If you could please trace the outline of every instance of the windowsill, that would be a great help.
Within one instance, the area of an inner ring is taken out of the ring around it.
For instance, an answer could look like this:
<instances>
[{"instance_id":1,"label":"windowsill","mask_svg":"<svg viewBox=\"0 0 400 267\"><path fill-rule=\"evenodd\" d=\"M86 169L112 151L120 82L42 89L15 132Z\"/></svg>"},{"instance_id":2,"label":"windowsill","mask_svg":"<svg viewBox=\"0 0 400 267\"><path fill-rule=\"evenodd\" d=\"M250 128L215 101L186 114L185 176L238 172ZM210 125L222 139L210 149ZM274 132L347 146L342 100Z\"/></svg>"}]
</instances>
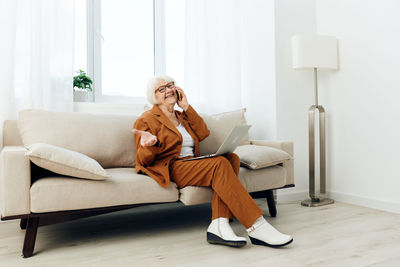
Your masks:
<instances>
[{"instance_id":1,"label":"windowsill","mask_svg":"<svg viewBox=\"0 0 400 267\"><path fill-rule=\"evenodd\" d=\"M118 103L96 102L74 102L73 105L74 106L73 110L76 112L100 113L113 114L131 114L140 115L145 109L146 104L136 104Z\"/></svg>"}]
</instances>

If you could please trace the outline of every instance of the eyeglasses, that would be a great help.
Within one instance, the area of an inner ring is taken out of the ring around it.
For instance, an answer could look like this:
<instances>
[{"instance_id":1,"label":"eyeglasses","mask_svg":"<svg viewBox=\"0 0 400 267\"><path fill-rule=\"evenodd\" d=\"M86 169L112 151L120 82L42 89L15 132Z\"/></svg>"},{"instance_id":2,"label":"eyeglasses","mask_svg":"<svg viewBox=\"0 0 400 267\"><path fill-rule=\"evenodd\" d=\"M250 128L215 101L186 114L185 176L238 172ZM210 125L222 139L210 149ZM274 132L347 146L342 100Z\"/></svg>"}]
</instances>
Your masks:
<instances>
[{"instance_id":1,"label":"eyeglasses","mask_svg":"<svg viewBox=\"0 0 400 267\"><path fill-rule=\"evenodd\" d=\"M157 92L163 93L165 92L167 88L172 89L174 86L174 82L171 82L165 85L161 86L154 91Z\"/></svg>"}]
</instances>

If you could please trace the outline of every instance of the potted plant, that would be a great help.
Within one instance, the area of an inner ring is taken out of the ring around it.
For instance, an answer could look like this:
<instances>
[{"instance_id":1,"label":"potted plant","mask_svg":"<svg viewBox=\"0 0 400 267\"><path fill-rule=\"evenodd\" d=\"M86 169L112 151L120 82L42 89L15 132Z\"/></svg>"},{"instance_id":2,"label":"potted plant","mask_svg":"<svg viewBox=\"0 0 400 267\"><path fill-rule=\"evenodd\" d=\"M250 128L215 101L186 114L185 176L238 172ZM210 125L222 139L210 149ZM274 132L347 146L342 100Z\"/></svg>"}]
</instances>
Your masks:
<instances>
[{"instance_id":1,"label":"potted plant","mask_svg":"<svg viewBox=\"0 0 400 267\"><path fill-rule=\"evenodd\" d=\"M74 98L74 102L87 102L88 98L89 92L91 93L93 89L92 88L92 82L91 78L87 76L85 72L82 70L77 71L78 75L74 76L73 78Z\"/></svg>"}]
</instances>

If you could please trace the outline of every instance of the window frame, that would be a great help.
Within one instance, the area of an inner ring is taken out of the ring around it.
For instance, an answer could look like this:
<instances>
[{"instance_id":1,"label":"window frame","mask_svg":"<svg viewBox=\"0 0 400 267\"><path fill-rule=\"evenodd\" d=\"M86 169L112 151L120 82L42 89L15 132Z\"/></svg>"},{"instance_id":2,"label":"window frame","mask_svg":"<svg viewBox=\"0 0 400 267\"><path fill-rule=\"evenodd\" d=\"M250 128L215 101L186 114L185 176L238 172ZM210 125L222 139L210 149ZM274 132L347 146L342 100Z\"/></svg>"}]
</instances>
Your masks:
<instances>
[{"instance_id":1,"label":"window frame","mask_svg":"<svg viewBox=\"0 0 400 267\"><path fill-rule=\"evenodd\" d=\"M100 81L102 80L101 51L101 44L102 40L101 31L101 0L87 0L87 72L90 77L93 77L93 99L90 99L94 102L123 103L136 104L146 104L146 97L119 96L104 95L102 91L102 85ZM157 75L165 73L166 66L165 61L166 57L165 53L166 49L165 42L165 0L153 0L153 29L154 67L153 71L154 75Z\"/></svg>"}]
</instances>

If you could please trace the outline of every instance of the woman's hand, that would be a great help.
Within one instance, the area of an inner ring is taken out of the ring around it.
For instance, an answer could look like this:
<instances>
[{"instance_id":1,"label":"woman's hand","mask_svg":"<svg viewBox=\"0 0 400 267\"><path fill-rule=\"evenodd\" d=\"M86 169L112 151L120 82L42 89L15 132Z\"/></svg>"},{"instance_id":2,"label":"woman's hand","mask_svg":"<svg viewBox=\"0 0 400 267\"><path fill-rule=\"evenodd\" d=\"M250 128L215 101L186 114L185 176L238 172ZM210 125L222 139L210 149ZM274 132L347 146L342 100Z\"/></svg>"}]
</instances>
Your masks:
<instances>
[{"instance_id":1,"label":"woman's hand","mask_svg":"<svg viewBox=\"0 0 400 267\"><path fill-rule=\"evenodd\" d=\"M148 132L135 129L132 129L133 134L140 136L140 141L141 145L145 147L146 146L152 146L157 143L157 137L152 134Z\"/></svg>"},{"instance_id":2,"label":"woman's hand","mask_svg":"<svg viewBox=\"0 0 400 267\"><path fill-rule=\"evenodd\" d=\"M180 101L177 101L178 106L184 110L185 111L186 111L189 105L185 94L182 89L183 88L181 88L177 86L174 86L176 87L174 88L180 92L182 97Z\"/></svg>"}]
</instances>

